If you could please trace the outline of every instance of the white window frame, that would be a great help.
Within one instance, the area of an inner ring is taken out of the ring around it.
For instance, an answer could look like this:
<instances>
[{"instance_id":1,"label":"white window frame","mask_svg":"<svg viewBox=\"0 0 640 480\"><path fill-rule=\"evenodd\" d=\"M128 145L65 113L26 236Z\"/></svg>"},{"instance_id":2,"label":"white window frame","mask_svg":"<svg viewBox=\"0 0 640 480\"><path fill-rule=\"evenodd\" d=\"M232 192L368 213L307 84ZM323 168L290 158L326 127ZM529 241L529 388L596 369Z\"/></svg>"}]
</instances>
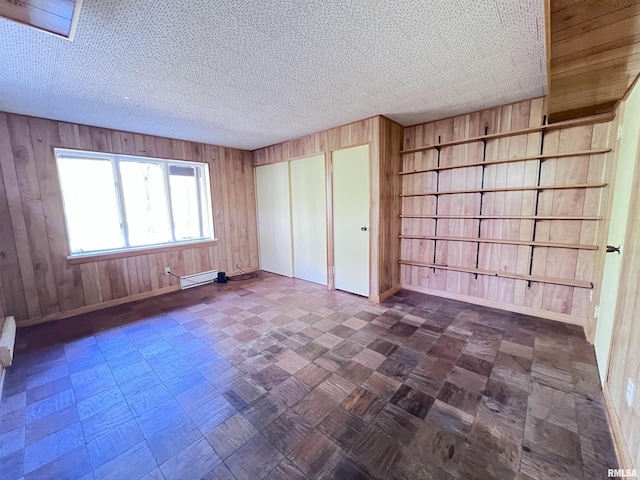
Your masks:
<instances>
[{"instance_id":1,"label":"white window frame","mask_svg":"<svg viewBox=\"0 0 640 480\"><path fill-rule=\"evenodd\" d=\"M58 156L68 158L110 160L112 166L115 192L120 221L120 231L125 247L120 248L75 252L71 251L70 234L68 226L66 205L64 205L64 196L61 177L58 170L58 181L64 208L65 224L67 235L67 245L69 252L69 258L78 258L138 251L183 245L187 246L193 244L216 241L213 220L209 166L207 163L118 154L105 153L63 148L54 148L56 160L56 168L58 168ZM129 238L121 175L119 166L121 162L140 162L157 164L162 167L170 230L171 241L162 243L137 246L131 246ZM200 229L201 237L184 240L176 240L173 206L171 200L171 189L169 179L169 170L171 166L194 167L197 174L202 176L202 182L196 181L200 219ZM208 231L209 235L205 235L204 231Z\"/></svg>"}]
</instances>

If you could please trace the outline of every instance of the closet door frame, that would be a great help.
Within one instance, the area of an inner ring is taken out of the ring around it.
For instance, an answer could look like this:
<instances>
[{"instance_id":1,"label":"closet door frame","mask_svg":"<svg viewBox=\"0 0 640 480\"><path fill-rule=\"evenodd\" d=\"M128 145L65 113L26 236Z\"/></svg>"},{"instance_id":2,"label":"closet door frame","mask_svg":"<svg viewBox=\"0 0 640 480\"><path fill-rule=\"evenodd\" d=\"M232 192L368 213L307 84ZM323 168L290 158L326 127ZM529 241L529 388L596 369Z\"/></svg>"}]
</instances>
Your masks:
<instances>
[{"instance_id":1,"label":"closet door frame","mask_svg":"<svg viewBox=\"0 0 640 480\"><path fill-rule=\"evenodd\" d=\"M335 290L335 261L334 238L334 229L333 218L334 214L333 195L333 152L368 145L369 155L369 190L370 194L369 205L369 292L368 298L377 301L371 293L374 291L372 282L377 274L377 265L372 260L377 253L377 248L378 224L376 215L377 211L376 204L372 201L379 193L378 181L379 175L379 170L378 165L373 163L374 153L372 147L372 142L368 141L342 147L329 149L326 156L327 176L327 223L328 251L327 260L329 265L328 280L328 286L330 290Z\"/></svg>"}]
</instances>

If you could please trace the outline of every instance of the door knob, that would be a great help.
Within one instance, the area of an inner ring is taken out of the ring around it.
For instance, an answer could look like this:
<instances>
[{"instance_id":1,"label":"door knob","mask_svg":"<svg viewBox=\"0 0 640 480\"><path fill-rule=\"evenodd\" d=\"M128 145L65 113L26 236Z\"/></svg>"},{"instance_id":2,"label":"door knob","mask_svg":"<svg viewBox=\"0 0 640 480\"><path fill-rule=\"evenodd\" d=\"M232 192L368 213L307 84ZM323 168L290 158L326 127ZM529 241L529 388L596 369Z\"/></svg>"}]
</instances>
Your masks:
<instances>
[{"instance_id":1,"label":"door knob","mask_svg":"<svg viewBox=\"0 0 640 480\"><path fill-rule=\"evenodd\" d=\"M366 231L368 230L366 226L362 226L360 230L362 231Z\"/></svg>"},{"instance_id":2,"label":"door knob","mask_svg":"<svg viewBox=\"0 0 640 480\"><path fill-rule=\"evenodd\" d=\"M621 249L620 251L621 246L616 247L611 245L607 245L606 249L606 253L612 253L616 252L619 254L621 254Z\"/></svg>"}]
</instances>

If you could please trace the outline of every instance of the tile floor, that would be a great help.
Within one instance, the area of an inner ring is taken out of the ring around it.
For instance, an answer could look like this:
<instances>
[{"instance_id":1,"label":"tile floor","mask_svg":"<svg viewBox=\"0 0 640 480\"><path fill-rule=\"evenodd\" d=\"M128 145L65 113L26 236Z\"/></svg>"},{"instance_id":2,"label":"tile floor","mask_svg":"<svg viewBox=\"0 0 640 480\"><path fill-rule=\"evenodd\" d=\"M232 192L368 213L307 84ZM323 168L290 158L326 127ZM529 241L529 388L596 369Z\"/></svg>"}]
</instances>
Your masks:
<instances>
[{"instance_id":1,"label":"tile floor","mask_svg":"<svg viewBox=\"0 0 640 480\"><path fill-rule=\"evenodd\" d=\"M262 273L256 280L201 287L92 314L19 331L14 366L8 373L0 409L0 479L112 478L117 479L301 479L305 478L466 479L606 478L606 469L617 465L604 411L593 350L579 328L403 291L380 306L344 292L330 293L318 285Z\"/></svg>"}]
</instances>

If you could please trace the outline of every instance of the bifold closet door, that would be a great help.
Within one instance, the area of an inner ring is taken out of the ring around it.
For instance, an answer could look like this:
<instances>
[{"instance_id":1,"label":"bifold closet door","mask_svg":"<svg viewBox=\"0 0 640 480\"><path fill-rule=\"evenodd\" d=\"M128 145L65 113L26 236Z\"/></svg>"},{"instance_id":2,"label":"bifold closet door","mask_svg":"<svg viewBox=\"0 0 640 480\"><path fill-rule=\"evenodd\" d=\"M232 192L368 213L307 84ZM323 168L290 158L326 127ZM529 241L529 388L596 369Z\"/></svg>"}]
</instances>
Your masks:
<instances>
[{"instance_id":1,"label":"bifold closet door","mask_svg":"<svg viewBox=\"0 0 640 480\"><path fill-rule=\"evenodd\" d=\"M369 145L355 147L332 151L333 187L333 208L335 288L369 297L369 267L370 263L369 252L370 248L369 240L370 181L369 172Z\"/></svg>"},{"instance_id":2,"label":"bifold closet door","mask_svg":"<svg viewBox=\"0 0 640 480\"><path fill-rule=\"evenodd\" d=\"M290 196L289 181L289 166L287 162L273 164L256 167L255 172L260 264L260 269L286 276L293 276Z\"/></svg>"},{"instance_id":3,"label":"bifold closet door","mask_svg":"<svg viewBox=\"0 0 640 480\"><path fill-rule=\"evenodd\" d=\"M290 161L291 210L291 217L293 248L293 273L294 277L325 285L327 281L326 186L325 160L322 155Z\"/></svg>"}]
</instances>

